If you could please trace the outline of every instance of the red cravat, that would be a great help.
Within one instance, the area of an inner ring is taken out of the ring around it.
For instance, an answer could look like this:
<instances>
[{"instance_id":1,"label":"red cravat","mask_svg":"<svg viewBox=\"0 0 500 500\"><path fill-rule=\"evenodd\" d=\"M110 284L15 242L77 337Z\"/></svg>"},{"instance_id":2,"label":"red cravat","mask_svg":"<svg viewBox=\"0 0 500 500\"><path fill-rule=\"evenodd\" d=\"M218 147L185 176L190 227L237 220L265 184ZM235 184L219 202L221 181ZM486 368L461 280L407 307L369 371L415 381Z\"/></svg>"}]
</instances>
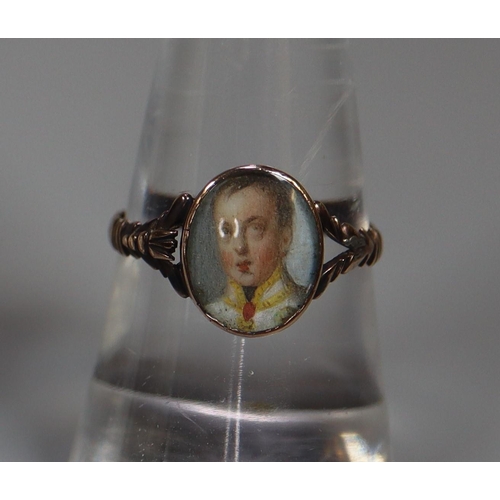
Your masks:
<instances>
[{"instance_id":1,"label":"red cravat","mask_svg":"<svg viewBox=\"0 0 500 500\"><path fill-rule=\"evenodd\" d=\"M242 311L244 320L249 321L255 315L256 307L252 302L247 302L244 306Z\"/></svg>"}]
</instances>

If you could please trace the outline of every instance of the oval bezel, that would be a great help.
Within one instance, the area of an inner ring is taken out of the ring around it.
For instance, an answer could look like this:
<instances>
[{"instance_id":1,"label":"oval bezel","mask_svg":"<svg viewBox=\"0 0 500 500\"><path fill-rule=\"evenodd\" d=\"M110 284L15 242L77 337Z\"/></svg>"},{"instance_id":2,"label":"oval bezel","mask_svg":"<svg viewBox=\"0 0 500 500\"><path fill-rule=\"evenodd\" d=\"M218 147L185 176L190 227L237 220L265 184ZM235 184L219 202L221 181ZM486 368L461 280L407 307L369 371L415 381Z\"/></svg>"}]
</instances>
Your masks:
<instances>
[{"instance_id":1,"label":"oval bezel","mask_svg":"<svg viewBox=\"0 0 500 500\"><path fill-rule=\"evenodd\" d=\"M227 332L244 337L260 337L279 332L291 325L302 315L312 301L322 273L324 245L323 240L323 228L313 200L299 182L289 175L277 169L264 165L243 165L223 172L210 181L202 190L195 199L184 223L181 241L181 256L184 278L190 297L203 314L214 324ZM317 247L319 254L317 258L317 268L305 301L302 306L281 324L275 327L253 332L244 331L229 327L220 320L210 315L199 301L194 291L188 258L188 249L190 241L192 223L200 207L208 195L229 179L245 175L270 175L291 185L294 190L301 195L313 216L317 233Z\"/></svg>"}]
</instances>

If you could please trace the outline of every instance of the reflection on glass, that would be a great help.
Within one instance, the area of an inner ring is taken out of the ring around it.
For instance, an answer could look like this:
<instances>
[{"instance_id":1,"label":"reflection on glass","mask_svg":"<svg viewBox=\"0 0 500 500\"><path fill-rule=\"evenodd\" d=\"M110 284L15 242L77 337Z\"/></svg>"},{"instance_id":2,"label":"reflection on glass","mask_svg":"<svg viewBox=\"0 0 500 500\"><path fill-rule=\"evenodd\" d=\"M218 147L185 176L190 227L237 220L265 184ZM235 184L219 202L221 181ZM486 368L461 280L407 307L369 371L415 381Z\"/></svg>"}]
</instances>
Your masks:
<instances>
[{"instance_id":1,"label":"reflection on glass","mask_svg":"<svg viewBox=\"0 0 500 500\"><path fill-rule=\"evenodd\" d=\"M386 460L386 450L382 449L382 446L378 446L373 449L367 441L363 437L356 433L352 432L345 432L340 435L344 443L345 450L348 460L354 462L382 462Z\"/></svg>"}]
</instances>

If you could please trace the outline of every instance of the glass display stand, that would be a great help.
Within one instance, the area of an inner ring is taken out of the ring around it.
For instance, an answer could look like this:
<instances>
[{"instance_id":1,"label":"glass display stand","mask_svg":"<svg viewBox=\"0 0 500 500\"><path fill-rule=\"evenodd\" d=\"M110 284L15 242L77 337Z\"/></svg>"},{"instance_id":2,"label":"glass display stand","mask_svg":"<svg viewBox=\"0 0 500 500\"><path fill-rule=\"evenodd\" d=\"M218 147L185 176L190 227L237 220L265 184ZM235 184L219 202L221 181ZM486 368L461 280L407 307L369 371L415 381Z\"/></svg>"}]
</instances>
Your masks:
<instances>
[{"instance_id":1,"label":"glass display stand","mask_svg":"<svg viewBox=\"0 0 500 500\"><path fill-rule=\"evenodd\" d=\"M361 267L332 283L295 323L283 331L261 338L244 338L227 333L207 321L190 298L181 298L162 275L139 260L121 257L99 357L71 457L74 461L333 461L386 460L388 455L387 418L378 378L377 338L371 271ZM354 87L350 77L346 42L335 40L209 40L167 40L157 67L145 120L127 212L129 219L144 222L161 214L181 191L196 196L211 179L229 168L247 164L265 164L287 172L305 187L314 200L321 200L342 220L360 229L369 223L362 204L361 154ZM325 259L331 259L343 249L325 240Z\"/></svg>"}]
</instances>

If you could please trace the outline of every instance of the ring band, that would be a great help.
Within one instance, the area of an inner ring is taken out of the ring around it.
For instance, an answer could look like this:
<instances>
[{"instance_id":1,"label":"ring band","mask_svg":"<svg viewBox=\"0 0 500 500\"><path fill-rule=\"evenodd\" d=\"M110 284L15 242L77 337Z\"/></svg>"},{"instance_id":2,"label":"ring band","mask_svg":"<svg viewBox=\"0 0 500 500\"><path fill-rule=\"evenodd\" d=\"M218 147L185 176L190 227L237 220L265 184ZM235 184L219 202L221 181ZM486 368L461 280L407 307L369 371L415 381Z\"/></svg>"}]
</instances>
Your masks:
<instances>
[{"instance_id":1,"label":"ring band","mask_svg":"<svg viewBox=\"0 0 500 500\"><path fill-rule=\"evenodd\" d=\"M167 278L181 297L190 297L209 320L226 331L241 336L251 337L267 335L285 329L305 311L312 299L319 297L330 283L356 267L371 266L379 260L382 252L382 236L374 226L357 229L347 222L340 222L336 214L331 214L324 203L313 200L297 181L282 171L264 165L245 165L224 172L208 183L195 199L188 193L181 193L162 214L145 223L128 221L124 211L113 218L110 233L112 245L120 254L143 260ZM323 233L347 250L323 264ZM179 248L180 256L176 264L174 254ZM183 235L178 243L179 230Z\"/></svg>"}]
</instances>

